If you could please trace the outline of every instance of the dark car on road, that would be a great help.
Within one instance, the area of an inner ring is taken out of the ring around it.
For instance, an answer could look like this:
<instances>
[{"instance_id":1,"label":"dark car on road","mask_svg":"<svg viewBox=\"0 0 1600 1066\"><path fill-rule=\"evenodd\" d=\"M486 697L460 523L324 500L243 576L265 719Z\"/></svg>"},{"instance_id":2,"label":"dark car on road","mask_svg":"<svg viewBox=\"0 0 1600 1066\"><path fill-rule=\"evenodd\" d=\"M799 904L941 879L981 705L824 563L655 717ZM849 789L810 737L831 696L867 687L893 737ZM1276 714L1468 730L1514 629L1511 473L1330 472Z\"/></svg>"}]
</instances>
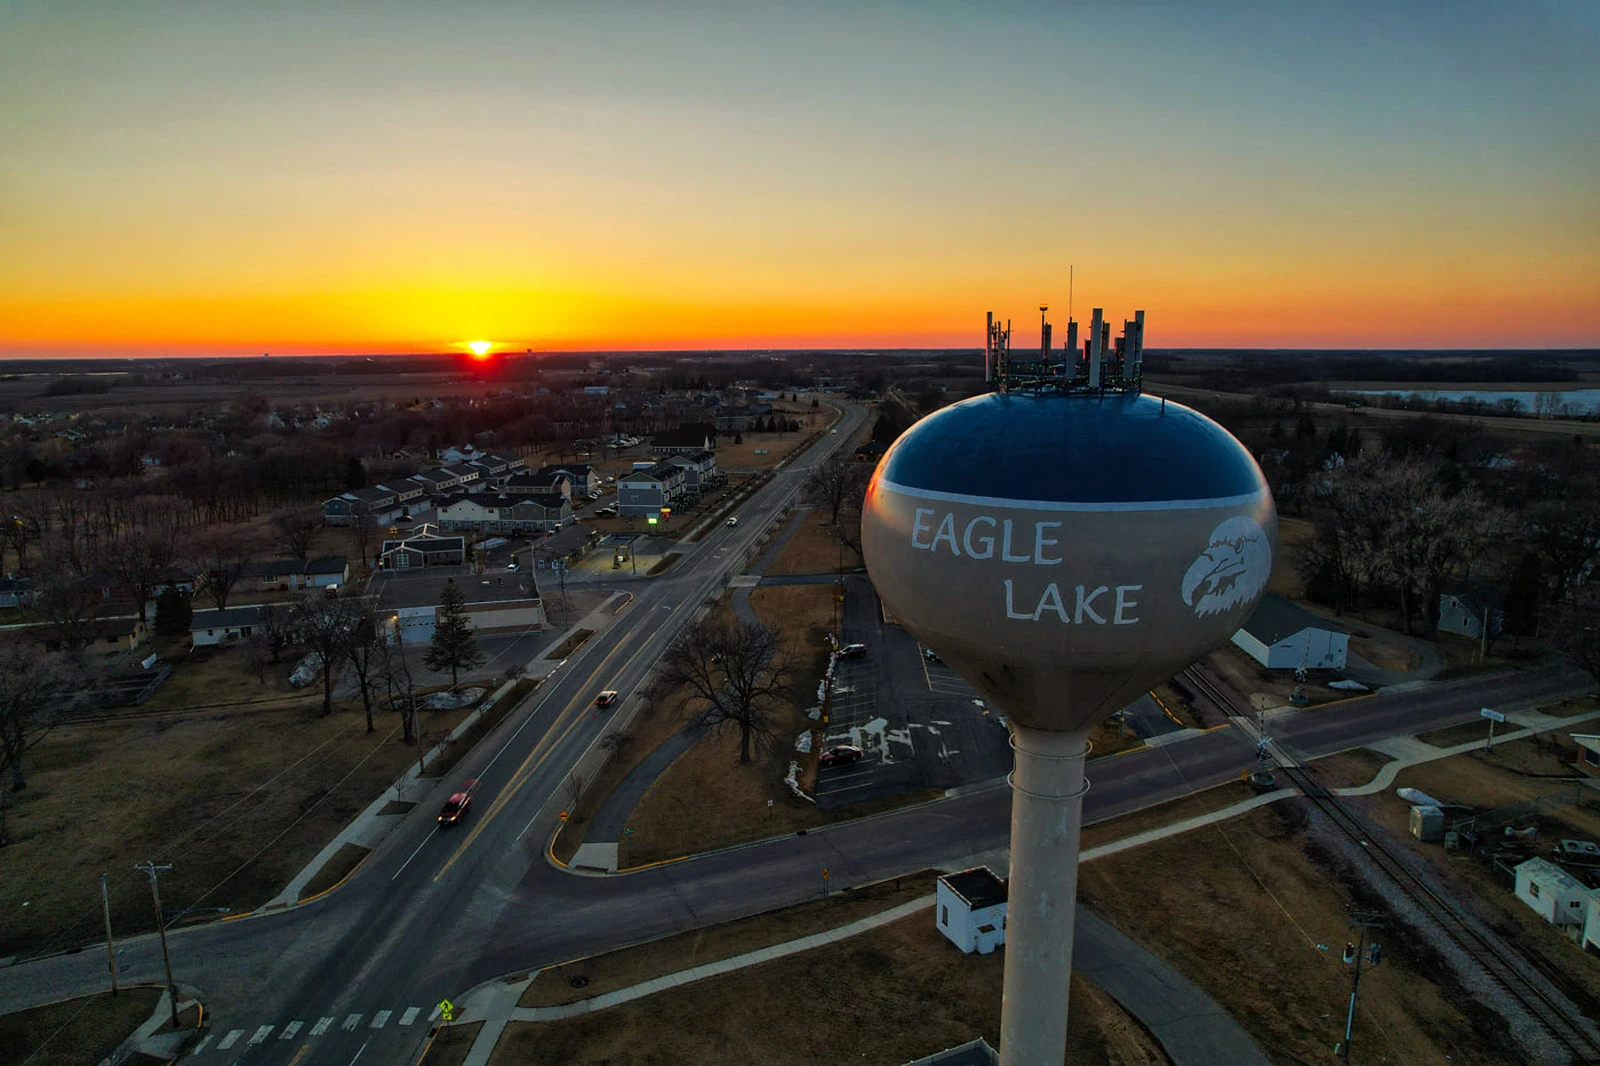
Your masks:
<instances>
[{"instance_id":1,"label":"dark car on road","mask_svg":"<svg viewBox=\"0 0 1600 1066\"><path fill-rule=\"evenodd\" d=\"M941 663L943 659L931 648L924 648L922 653L925 660L931 663Z\"/></svg>"},{"instance_id":2,"label":"dark car on road","mask_svg":"<svg viewBox=\"0 0 1600 1066\"><path fill-rule=\"evenodd\" d=\"M853 643L842 646L838 652L839 659L857 659L864 658L867 653L867 645L859 643Z\"/></svg>"},{"instance_id":3,"label":"dark car on road","mask_svg":"<svg viewBox=\"0 0 1600 1066\"><path fill-rule=\"evenodd\" d=\"M854 745L838 745L824 750L819 754L818 763L820 767L833 767L850 765L860 760L864 755L863 749Z\"/></svg>"},{"instance_id":4,"label":"dark car on road","mask_svg":"<svg viewBox=\"0 0 1600 1066\"><path fill-rule=\"evenodd\" d=\"M438 816L438 823L442 826L454 825L465 816L471 806L472 790L476 784L475 780L470 779L463 783L463 789L451 795L445 803Z\"/></svg>"}]
</instances>

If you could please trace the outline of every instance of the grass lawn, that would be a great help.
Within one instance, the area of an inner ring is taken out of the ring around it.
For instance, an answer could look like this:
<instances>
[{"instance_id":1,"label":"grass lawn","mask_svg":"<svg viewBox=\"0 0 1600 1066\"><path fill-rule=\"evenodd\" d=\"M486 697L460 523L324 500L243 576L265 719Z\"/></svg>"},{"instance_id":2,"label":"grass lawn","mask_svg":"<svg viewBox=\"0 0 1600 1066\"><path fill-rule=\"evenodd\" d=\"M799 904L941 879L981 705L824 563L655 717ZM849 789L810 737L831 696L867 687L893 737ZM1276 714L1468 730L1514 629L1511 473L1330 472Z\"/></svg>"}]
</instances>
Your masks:
<instances>
[{"instance_id":1,"label":"grass lawn","mask_svg":"<svg viewBox=\"0 0 1600 1066\"><path fill-rule=\"evenodd\" d=\"M107 993L59 1002L33 1010L0 1017L0 1066L73 1066L100 1062L153 1013L161 995L158 987L125 988L115 996Z\"/></svg>"},{"instance_id":2,"label":"grass lawn","mask_svg":"<svg viewBox=\"0 0 1600 1066\"><path fill-rule=\"evenodd\" d=\"M1317 759L1308 764L1325 786L1331 788L1350 787L1364 785L1371 781L1384 766L1393 761L1392 757L1367 748L1353 748Z\"/></svg>"},{"instance_id":3,"label":"grass lawn","mask_svg":"<svg viewBox=\"0 0 1600 1066\"><path fill-rule=\"evenodd\" d=\"M542 970L523 994L519 1006L561 1005L586 999L669 974L842 926L934 892L935 873L927 871L833 893L828 897L712 927L655 940Z\"/></svg>"},{"instance_id":4,"label":"grass lawn","mask_svg":"<svg viewBox=\"0 0 1600 1066\"><path fill-rule=\"evenodd\" d=\"M1205 815L1255 795L1254 791L1242 782L1231 782L1170 801L1083 826L1080 845L1085 850L1179 822L1189 818Z\"/></svg>"},{"instance_id":5,"label":"grass lawn","mask_svg":"<svg viewBox=\"0 0 1600 1066\"><path fill-rule=\"evenodd\" d=\"M1334 1043L1342 1038L1350 975L1338 952L1347 939L1345 906L1355 898L1342 874L1302 832L1303 801L1285 801L1212 826L1088 862L1080 872L1080 897L1117 927L1209 992L1260 1044L1274 1062L1331 1062ZM1416 945L1407 930L1392 925L1384 938L1384 964L1364 973L1353 1043L1358 1061L1460 1066L1503 1066L1509 1058L1475 1023L1490 1028L1495 1023L1447 978L1432 949Z\"/></svg>"},{"instance_id":6,"label":"grass lawn","mask_svg":"<svg viewBox=\"0 0 1600 1066\"><path fill-rule=\"evenodd\" d=\"M460 1066L465 1060L482 1026L481 1022L458 1024L447 1024L440 1027L428 1047L418 1066Z\"/></svg>"},{"instance_id":7,"label":"grass lawn","mask_svg":"<svg viewBox=\"0 0 1600 1066\"><path fill-rule=\"evenodd\" d=\"M109 874L114 928L119 937L143 932L153 925L148 882L131 867L147 859L173 864L162 880L163 898L171 908L198 907L193 917L216 917L218 907L238 912L264 904L350 820L417 758L413 747L403 744L395 715L378 715L378 732L368 735L358 701L336 704L333 715L322 718L314 701L309 705L135 716L114 721L60 726L33 750L25 763L29 779L9 817L14 844L0 853L0 956L72 947L102 937L98 877ZM422 712L423 732L436 740L469 712Z\"/></svg>"},{"instance_id":8,"label":"grass lawn","mask_svg":"<svg viewBox=\"0 0 1600 1066\"><path fill-rule=\"evenodd\" d=\"M841 557L839 545L832 532L832 525L825 510L814 509L801 515L799 527L781 554L767 569L766 574L775 575L837 573ZM852 550L845 548L842 555L844 568L852 570L861 567L860 557Z\"/></svg>"},{"instance_id":9,"label":"grass lawn","mask_svg":"<svg viewBox=\"0 0 1600 1066\"><path fill-rule=\"evenodd\" d=\"M537 1066L584 1063L720 1066L812 1066L817 1063L897 1064L984 1036L993 1046L998 1039L1003 950L986 956L964 955L935 931L931 909L838 943L705 980L602 1012L549 1023L511 1023L491 1059L492 1066ZM1092 984L1077 978L1073 983L1067 1060L1077 1066L1159 1066L1169 1061L1146 1032Z\"/></svg>"},{"instance_id":10,"label":"grass lawn","mask_svg":"<svg viewBox=\"0 0 1600 1066\"><path fill-rule=\"evenodd\" d=\"M320 701L321 689L320 678L310 686L298 690L290 686L287 679L298 656L287 652L278 663L268 667L261 682L248 666L243 649L238 647L202 647L173 660L173 670L159 689L138 709L142 712L159 711L249 702L287 702L314 698Z\"/></svg>"}]
</instances>

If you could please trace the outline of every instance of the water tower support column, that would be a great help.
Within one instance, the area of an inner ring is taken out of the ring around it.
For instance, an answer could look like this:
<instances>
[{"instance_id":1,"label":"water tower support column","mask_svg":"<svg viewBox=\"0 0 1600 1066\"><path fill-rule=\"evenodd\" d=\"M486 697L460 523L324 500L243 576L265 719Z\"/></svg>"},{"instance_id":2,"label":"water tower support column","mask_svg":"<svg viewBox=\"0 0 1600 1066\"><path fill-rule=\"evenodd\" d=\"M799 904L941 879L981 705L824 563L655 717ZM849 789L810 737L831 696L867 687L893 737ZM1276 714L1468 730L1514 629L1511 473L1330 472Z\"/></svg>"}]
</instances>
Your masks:
<instances>
[{"instance_id":1,"label":"water tower support column","mask_svg":"<svg viewBox=\"0 0 1600 1066\"><path fill-rule=\"evenodd\" d=\"M1064 1063L1083 797L1087 790L1084 767L1089 748L1087 732L1058 732L1013 726L1011 743L1015 753L1010 853L1011 865L1008 897L1000 1055L1001 1066L1053 1066Z\"/></svg>"}]
</instances>

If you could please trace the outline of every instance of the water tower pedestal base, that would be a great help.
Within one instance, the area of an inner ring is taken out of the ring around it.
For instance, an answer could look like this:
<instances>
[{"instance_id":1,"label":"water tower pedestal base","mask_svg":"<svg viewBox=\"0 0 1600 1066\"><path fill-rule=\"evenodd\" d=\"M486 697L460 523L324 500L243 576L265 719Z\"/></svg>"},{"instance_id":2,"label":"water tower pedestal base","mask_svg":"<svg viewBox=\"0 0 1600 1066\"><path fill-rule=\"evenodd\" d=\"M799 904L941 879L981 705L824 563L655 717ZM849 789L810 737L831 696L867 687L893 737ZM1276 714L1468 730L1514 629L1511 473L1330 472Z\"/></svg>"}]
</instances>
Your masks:
<instances>
[{"instance_id":1,"label":"water tower pedestal base","mask_svg":"<svg viewBox=\"0 0 1600 1066\"><path fill-rule=\"evenodd\" d=\"M1083 798L1088 786L1083 770L1089 750L1087 732L1056 732L1013 726L1011 743L1015 753L1008 898L1000 1056L1001 1066L1051 1066L1064 1062Z\"/></svg>"}]
</instances>

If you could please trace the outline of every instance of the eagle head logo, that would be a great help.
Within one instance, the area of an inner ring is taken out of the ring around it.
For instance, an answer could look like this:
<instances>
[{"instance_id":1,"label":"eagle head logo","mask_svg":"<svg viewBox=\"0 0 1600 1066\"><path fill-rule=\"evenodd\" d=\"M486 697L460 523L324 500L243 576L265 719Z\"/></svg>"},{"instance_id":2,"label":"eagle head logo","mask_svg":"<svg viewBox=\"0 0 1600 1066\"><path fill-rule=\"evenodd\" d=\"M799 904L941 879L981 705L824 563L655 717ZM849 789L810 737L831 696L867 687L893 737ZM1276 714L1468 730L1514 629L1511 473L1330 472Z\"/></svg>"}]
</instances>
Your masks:
<instances>
[{"instance_id":1,"label":"eagle head logo","mask_svg":"<svg viewBox=\"0 0 1600 1066\"><path fill-rule=\"evenodd\" d=\"M1271 549L1265 533L1258 523L1246 516L1236 516L1221 523L1211 532L1207 548L1188 568L1182 582L1183 600L1200 616L1215 614L1254 600L1266 586L1271 570Z\"/></svg>"}]
</instances>

